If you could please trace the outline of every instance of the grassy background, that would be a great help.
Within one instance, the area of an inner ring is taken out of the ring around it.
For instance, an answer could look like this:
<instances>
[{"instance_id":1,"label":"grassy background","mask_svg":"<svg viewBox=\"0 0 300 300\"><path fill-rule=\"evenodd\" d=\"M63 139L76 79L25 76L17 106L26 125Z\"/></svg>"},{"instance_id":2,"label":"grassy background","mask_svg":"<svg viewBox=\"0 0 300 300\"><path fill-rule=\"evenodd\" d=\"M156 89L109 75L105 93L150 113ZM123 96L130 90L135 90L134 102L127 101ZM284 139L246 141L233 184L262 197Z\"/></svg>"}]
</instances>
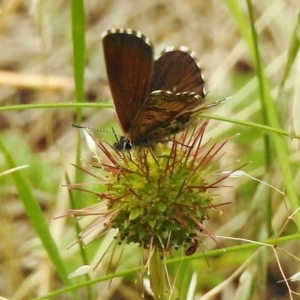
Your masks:
<instances>
[{"instance_id":1,"label":"grassy background","mask_svg":"<svg viewBox=\"0 0 300 300\"><path fill-rule=\"evenodd\" d=\"M109 279L78 289L71 288L99 278L106 279L107 262L103 262L89 277L78 277L69 281L66 276L82 265L97 263L109 241L109 236L98 239L83 249L75 245L69 248L77 238L76 222L71 218L52 219L63 214L71 207L85 207L97 203L97 198L91 194L70 191L62 185L68 182L90 182L90 178L75 169L71 164L92 158L82 139L82 133L69 125L74 122L102 129L114 128L119 132L107 83L100 35L109 28L131 28L141 31L152 40L157 56L164 47L171 45L186 45L197 53L205 74L209 102L232 96L230 101L208 112L224 119L211 121L206 137L218 142L240 133L227 144L227 152L220 164L225 166L238 160L243 164L249 162L243 171L285 192L285 195L247 177L229 179L227 184L236 187L219 190L215 203L232 202L222 208L223 214L212 212L210 220L205 225L217 235L235 238L231 239L220 239L227 251L225 252L209 239L204 237L198 254L170 263L170 273L177 274L177 284L181 299L282 299L298 299L299 295L289 293L287 283L276 283L284 276L289 277L299 271L299 236L295 235L300 229L299 212L288 218L298 208L299 188L299 160L300 64L297 56L300 36L299 5L297 0L253 1L252 6L246 1L98 1L86 0L84 14L79 1L31 1L7 0L1 3L0 28L0 149L0 186L1 192L0 229L0 295L9 299L28 299L45 296L51 293L55 299L140 299L144 293L138 274L131 270L139 264L134 246L126 248L117 270L123 272L109 284ZM236 239L245 239L262 242L271 238L277 249ZM1 174L13 166L30 166L10 174ZM260 125L282 130L282 134L275 134ZM298 282L291 282L290 289L300 293ZM113 138L102 132L99 137L107 141ZM84 102L84 109L74 106L75 102ZM60 290L69 286L73 293L64 293ZM91 220L82 220L82 227ZM254 22L257 35L252 31ZM93 186L94 191L103 187ZM207 258L203 259L202 248Z\"/></svg>"}]
</instances>

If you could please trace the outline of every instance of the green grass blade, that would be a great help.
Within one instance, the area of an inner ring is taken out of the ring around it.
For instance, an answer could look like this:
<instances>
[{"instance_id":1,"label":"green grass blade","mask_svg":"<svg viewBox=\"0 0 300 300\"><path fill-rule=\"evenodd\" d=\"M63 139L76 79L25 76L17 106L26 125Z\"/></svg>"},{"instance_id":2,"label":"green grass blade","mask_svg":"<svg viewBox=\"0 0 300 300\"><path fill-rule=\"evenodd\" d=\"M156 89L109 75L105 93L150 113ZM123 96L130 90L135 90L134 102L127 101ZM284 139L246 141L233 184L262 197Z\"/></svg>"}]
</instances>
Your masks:
<instances>
[{"instance_id":1,"label":"green grass blade","mask_svg":"<svg viewBox=\"0 0 300 300\"><path fill-rule=\"evenodd\" d=\"M47 252L59 276L66 286L71 285L67 277L68 276L63 260L62 260L56 245L49 231L49 226L39 205L32 192L30 187L28 183L22 174L23 173L18 171L11 174L13 178L21 200L25 208L27 214L31 222L33 227L37 233L42 243L44 248ZM16 166L15 162L10 154L0 141L0 149L4 155L8 164L10 168L15 168Z\"/></svg>"},{"instance_id":2,"label":"green grass blade","mask_svg":"<svg viewBox=\"0 0 300 300\"><path fill-rule=\"evenodd\" d=\"M298 15L294 30L291 37L288 52L287 62L285 68L279 87L279 96L283 88L289 74L299 51L300 43L300 13L299 11Z\"/></svg>"},{"instance_id":3,"label":"green grass blade","mask_svg":"<svg viewBox=\"0 0 300 300\"><path fill-rule=\"evenodd\" d=\"M276 128L280 128L280 122L276 110L275 106L275 102L271 96L271 92L265 73L261 59L258 47L258 39L257 34L255 28L255 23L254 19L253 8L250 0L247 0L253 42L255 54L255 61L256 71L258 79L259 85L259 92L261 100L263 113L266 121L268 125ZM273 143L275 149L276 155L276 159L281 169L282 174L284 174L284 178L283 178L287 195L292 207L294 211L299 207L299 202L296 189L293 183L294 179L290 166L286 142L282 136L275 135L271 135L271 139ZM297 226L299 233L300 231L300 215L296 213L295 218Z\"/></svg>"}]
</instances>

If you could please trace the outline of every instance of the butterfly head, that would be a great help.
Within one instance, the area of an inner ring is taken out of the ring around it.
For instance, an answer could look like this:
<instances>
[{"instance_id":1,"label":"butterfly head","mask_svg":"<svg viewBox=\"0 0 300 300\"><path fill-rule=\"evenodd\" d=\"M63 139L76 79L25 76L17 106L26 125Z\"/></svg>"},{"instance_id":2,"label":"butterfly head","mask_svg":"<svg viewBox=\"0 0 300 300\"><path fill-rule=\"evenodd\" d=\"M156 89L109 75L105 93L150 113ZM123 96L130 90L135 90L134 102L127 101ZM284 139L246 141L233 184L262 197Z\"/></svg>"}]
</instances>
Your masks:
<instances>
[{"instance_id":1,"label":"butterfly head","mask_svg":"<svg viewBox=\"0 0 300 300\"><path fill-rule=\"evenodd\" d=\"M119 141L117 141L114 145L114 147L117 151L122 152L131 150L133 146L131 140L124 136L122 136Z\"/></svg>"}]
</instances>

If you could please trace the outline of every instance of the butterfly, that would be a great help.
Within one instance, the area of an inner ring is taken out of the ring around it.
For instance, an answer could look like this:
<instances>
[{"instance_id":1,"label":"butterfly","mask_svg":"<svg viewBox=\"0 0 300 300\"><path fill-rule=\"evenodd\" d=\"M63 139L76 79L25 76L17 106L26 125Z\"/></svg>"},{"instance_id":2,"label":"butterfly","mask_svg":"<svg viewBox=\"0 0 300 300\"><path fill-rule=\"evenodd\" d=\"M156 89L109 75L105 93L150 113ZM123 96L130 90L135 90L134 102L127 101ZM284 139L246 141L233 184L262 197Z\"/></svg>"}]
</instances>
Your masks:
<instances>
[{"instance_id":1,"label":"butterfly","mask_svg":"<svg viewBox=\"0 0 300 300\"><path fill-rule=\"evenodd\" d=\"M124 134L114 146L119 151L129 150L133 147L153 147L156 143L166 141L169 137L186 129L196 120L196 116L203 109L217 104L215 103L207 105L203 101L206 94L201 70L194 57L194 53L186 47L169 47L165 48L158 59L154 60L153 48L149 39L140 32L129 29L112 29L105 32L102 36L107 75L118 119Z\"/></svg>"}]
</instances>

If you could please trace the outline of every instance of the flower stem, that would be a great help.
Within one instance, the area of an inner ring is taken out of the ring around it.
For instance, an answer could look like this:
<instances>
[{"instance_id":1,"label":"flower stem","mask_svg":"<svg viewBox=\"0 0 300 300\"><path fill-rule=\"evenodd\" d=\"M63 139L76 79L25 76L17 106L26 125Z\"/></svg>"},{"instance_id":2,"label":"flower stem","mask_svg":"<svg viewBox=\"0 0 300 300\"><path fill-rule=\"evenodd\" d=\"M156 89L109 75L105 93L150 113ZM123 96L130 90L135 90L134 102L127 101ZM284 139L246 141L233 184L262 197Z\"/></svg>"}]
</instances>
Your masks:
<instances>
[{"instance_id":1,"label":"flower stem","mask_svg":"<svg viewBox=\"0 0 300 300\"><path fill-rule=\"evenodd\" d=\"M171 289L171 285L168 280L168 276L166 268L163 257L162 256L162 252L160 251L156 248L153 253L150 260L150 281L154 299L167 300L176 299L177 297L177 291L174 286Z\"/></svg>"}]
</instances>

